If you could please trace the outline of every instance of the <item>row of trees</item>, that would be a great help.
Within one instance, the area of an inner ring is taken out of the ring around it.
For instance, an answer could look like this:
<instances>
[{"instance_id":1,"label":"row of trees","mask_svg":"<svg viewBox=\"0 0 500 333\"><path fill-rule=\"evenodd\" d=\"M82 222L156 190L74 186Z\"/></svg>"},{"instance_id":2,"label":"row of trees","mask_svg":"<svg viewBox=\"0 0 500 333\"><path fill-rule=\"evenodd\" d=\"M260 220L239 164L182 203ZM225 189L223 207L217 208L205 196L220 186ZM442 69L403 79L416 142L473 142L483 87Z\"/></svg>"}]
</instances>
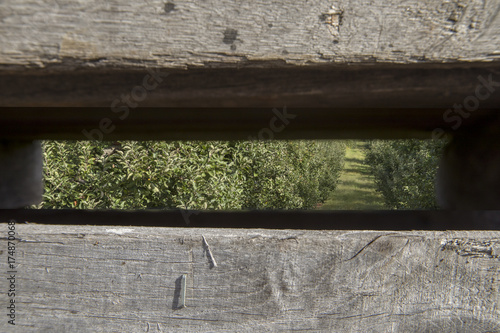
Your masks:
<instances>
[{"instance_id":1,"label":"row of trees","mask_svg":"<svg viewBox=\"0 0 500 333\"><path fill-rule=\"evenodd\" d=\"M265 209L269 208L290 209L300 208L305 209L313 208L317 203L325 201L335 188L343 165L345 146L343 142L321 141L300 141L190 142L91 142L47 141L43 143L44 155L44 177L45 185L44 200L38 207L51 208L113 208L128 209L151 208L218 209Z\"/></svg>"},{"instance_id":2,"label":"row of trees","mask_svg":"<svg viewBox=\"0 0 500 333\"><path fill-rule=\"evenodd\" d=\"M434 209L438 208L435 195L435 179L440 157L446 141L442 140L405 140L383 141L376 140L367 142L366 149L366 158L365 162L369 165L379 191L383 194L387 208L392 209Z\"/></svg>"},{"instance_id":3,"label":"row of trees","mask_svg":"<svg viewBox=\"0 0 500 333\"><path fill-rule=\"evenodd\" d=\"M38 207L51 208L114 208L127 209L150 208L220 209L309 209L328 199L336 187L344 163L345 143L338 141L251 141L229 142L95 142L45 141L43 145L45 162L44 171L45 189L43 203ZM446 142L437 140L411 140L383 141L375 140L366 142L366 161L375 179L377 190L383 194L388 209L437 209L434 186L439 157Z\"/></svg>"}]
</instances>

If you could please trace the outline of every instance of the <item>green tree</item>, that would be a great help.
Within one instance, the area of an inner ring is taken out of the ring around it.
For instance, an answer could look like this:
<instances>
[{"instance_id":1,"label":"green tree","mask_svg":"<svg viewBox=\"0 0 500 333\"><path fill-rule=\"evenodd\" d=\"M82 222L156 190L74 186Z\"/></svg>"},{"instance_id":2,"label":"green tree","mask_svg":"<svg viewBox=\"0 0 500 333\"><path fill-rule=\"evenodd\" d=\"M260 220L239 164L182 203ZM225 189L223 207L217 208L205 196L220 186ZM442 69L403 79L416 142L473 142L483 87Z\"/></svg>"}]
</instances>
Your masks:
<instances>
[{"instance_id":1,"label":"green tree","mask_svg":"<svg viewBox=\"0 0 500 333\"><path fill-rule=\"evenodd\" d=\"M387 207L393 209L434 209L438 208L435 195L434 184L440 156L446 142L441 140L404 140L384 141L376 140L368 143L367 148L366 162L370 167L371 171L374 176L378 191L383 194Z\"/></svg>"},{"instance_id":2,"label":"green tree","mask_svg":"<svg viewBox=\"0 0 500 333\"><path fill-rule=\"evenodd\" d=\"M133 141L115 142L93 142L47 141L43 143L44 155L44 175L45 187L44 200L39 207L50 208L113 208L128 209L151 208L222 209L311 208L319 202L324 201L335 188L343 163L345 148L342 142L292 141L210 142L139 142Z\"/></svg>"}]
</instances>

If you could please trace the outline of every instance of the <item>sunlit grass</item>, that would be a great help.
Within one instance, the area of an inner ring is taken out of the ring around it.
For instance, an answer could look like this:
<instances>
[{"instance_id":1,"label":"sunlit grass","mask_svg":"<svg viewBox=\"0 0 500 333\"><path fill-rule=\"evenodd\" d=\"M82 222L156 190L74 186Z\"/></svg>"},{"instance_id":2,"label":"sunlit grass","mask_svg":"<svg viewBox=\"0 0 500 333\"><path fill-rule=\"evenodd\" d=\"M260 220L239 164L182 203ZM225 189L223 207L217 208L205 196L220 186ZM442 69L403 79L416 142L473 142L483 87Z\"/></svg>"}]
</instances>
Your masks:
<instances>
[{"instance_id":1,"label":"sunlit grass","mask_svg":"<svg viewBox=\"0 0 500 333\"><path fill-rule=\"evenodd\" d=\"M344 169L341 174L338 187L333 193L331 197L322 205L320 209L342 210L368 210L385 209L384 202L382 195L376 191L374 180L369 171L368 166L363 163L365 158L363 150L363 141L351 141L346 149L345 164Z\"/></svg>"}]
</instances>

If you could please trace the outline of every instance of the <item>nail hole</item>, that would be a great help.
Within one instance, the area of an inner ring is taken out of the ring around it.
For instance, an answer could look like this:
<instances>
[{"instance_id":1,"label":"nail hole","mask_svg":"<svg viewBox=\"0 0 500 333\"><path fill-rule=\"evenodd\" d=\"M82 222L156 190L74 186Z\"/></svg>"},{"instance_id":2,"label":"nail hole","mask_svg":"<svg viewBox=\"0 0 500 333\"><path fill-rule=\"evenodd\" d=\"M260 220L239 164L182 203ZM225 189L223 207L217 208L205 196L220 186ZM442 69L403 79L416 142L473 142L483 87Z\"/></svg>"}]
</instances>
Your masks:
<instances>
[{"instance_id":1,"label":"nail hole","mask_svg":"<svg viewBox=\"0 0 500 333\"><path fill-rule=\"evenodd\" d=\"M166 3L165 4L164 9L166 13L169 13L175 10L175 4L170 2Z\"/></svg>"}]
</instances>

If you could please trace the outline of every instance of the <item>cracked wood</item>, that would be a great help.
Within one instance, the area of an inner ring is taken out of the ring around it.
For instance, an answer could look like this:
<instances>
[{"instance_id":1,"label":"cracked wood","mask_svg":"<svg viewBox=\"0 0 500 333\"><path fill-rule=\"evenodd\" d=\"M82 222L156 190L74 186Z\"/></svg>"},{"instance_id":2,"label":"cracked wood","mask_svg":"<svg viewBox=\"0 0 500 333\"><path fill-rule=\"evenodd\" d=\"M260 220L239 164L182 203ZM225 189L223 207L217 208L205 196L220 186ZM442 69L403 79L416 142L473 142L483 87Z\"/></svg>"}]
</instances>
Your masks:
<instances>
[{"instance_id":1,"label":"cracked wood","mask_svg":"<svg viewBox=\"0 0 500 333\"><path fill-rule=\"evenodd\" d=\"M500 57L500 5L497 1L457 0L438 2L431 0L389 0L385 1L357 0L330 1L318 0L299 2L293 0L267 1L244 1L220 0L169 2L155 0L144 2L131 1L37 2L22 0L8 0L1 3L0 18L0 68L37 68L99 67L156 67L171 68L255 66L296 65L310 66L321 64L455 62L497 61ZM335 34L329 31L335 25Z\"/></svg>"},{"instance_id":2,"label":"cracked wood","mask_svg":"<svg viewBox=\"0 0 500 333\"><path fill-rule=\"evenodd\" d=\"M291 0L253 2L222 0L167 2L155 0L144 2L130 1L42 2L7 0L0 5L0 106L103 107L97 116L97 120L114 116L110 109L114 107L128 107L204 108L209 107L230 110L247 107L256 108L336 108L340 116L316 115L314 125L295 133L293 126L285 131L295 138L384 138L429 137L432 130L442 124L444 111L475 92L479 77L487 78L492 74L496 83L500 72L500 5L494 1L458 0L437 3L432 0L394 0L382 1L360 0L299 2ZM207 132L222 124L233 124L239 135L225 131L211 135L203 135L184 127L185 135L175 134L169 126L150 131L152 124L166 124L170 119L168 113L183 114L177 110L166 110L166 118L151 116L135 109L140 116L133 123L137 131L125 130L120 138L142 139L241 139L255 133L243 133L239 117L221 121L216 117L224 111L205 112L214 116L205 125L193 124L193 128ZM39 134L41 126L34 130L26 122L35 118L21 115L5 126L4 137L83 139L82 128L72 127L86 120L75 111L69 119L43 109L43 120L55 116L60 129ZM495 89L487 99L481 100L480 109L499 108L500 89ZM432 119L413 117L412 113L430 108L438 108ZM146 75L152 69L164 75L157 86L148 81ZM362 122L356 111L346 109L370 109ZM180 121L184 125L194 118L189 115ZM387 115L384 109L393 109L400 113ZM141 90L141 84L153 88L147 91ZM477 126L471 120L464 126ZM393 128L380 128L393 123ZM131 96L138 99L125 102Z\"/></svg>"},{"instance_id":3,"label":"cracked wood","mask_svg":"<svg viewBox=\"0 0 500 333\"><path fill-rule=\"evenodd\" d=\"M17 276L19 309L15 327L25 332L45 331L88 332L126 331L131 332L170 332L180 330L194 332L217 331L259 332L300 330L356 332L448 332L453 331L476 332L495 332L500 330L500 311L496 305L499 299L499 263L500 231L330 231L235 229L197 229L102 226L41 225L17 223L16 227L20 240L17 245L19 267ZM180 286L179 277L186 274L186 307L181 309L176 306ZM209 239L211 249L219 264L212 268L206 255L202 235ZM0 330L7 331L6 320L1 320ZM2 260L0 266L5 272L6 260ZM2 248L6 249L6 239L1 238Z\"/></svg>"}]
</instances>

